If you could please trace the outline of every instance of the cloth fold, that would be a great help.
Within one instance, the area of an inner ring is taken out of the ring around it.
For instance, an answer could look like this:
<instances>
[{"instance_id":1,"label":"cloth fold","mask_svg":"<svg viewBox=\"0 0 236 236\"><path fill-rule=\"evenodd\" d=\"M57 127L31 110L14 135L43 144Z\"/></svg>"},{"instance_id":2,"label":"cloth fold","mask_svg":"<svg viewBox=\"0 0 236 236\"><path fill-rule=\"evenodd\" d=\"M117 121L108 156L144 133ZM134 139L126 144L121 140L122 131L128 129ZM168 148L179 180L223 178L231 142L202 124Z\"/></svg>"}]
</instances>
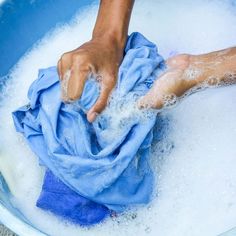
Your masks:
<instances>
[{"instance_id":1,"label":"cloth fold","mask_svg":"<svg viewBox=\"0 0 236 236\"><path fill-rule=\"evenodd\" d=\"M102 205L89 200L81 196L72 190L57 178L53 174L50 170L47 170L44 179L44 183L42 187L42 191L37 201L36 206L42 209L48 210L59 216L63 217L68 220L72 221L74 223L79 224L83 226L87 226L95 224L100 222L106 218L111 212L109 209Z\"/></svg>"},{"instance_id":2,"label":"cloth fold","mask_svg":"<svg viewBox=\"0 0 236 236\"><path fill-rule=\"evenodd\" d=\"M87 80L83 93L80 99L72 104L64 104L60 98L60 84L56 67L39 70L38 79L34 81L29 90L28 95L30 103L13 112L14 123L17 131L23 133L31 148L39 158L41 164L45 166L58 178L73 191L81 196L115 211L120 212L132 205L149 203L151 197L153 182L153 175L149 163L149 153L153 135L152 130L156 120L156 112L151 110L147 111L140 111L136 105L137 99L146 93L165 68L164 59L158 54L156 45L152 43L139 33L133 33L128 37L123 61L120 65L117 84L107 107L97 118L95 122L89 123L86 118L86 112L94 103L99 95L99 86L95 79Z\"/></svg>"}]
</instances>

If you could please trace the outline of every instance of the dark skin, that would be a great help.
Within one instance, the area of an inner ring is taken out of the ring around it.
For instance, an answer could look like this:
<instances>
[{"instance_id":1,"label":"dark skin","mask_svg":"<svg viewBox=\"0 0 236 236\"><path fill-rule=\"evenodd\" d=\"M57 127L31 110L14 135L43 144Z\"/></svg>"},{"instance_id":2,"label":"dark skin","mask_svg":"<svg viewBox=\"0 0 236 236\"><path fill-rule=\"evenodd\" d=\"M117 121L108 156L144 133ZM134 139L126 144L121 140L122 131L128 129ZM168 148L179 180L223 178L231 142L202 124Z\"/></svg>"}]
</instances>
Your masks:
<instances>
[{"instance_id":1,"label":"dark skin","mask_svg":"<svg viewBox=\"0 0 236 236\"><path fill-rule=\"evenodd\" d=\"M100 6L95 26L93 32L92 39L74 50L63 54L58 63L58 70L60 78L63 79L67 71L70 70L71 72L70 78L68 83L67 98L65 101L71 101L79 99L82 93L84 86L89 74L91 73L97 77L100 82L101 90L100 95L93 107L88 111L87 116L88 121L93 122L98 114L106 107L107 101L112 90L116 84L119 65L120 65L123 58L123 54L128 32L128 28L134 0L101 0Z\"/></svg>"},{"instance_id":2,"label":"dark skin","mask_svg":"<svg viewBox=\"0 0 236 236\"><path fill-rule=\"evenodd\" d=\"M100 95L93 107L87 113L87 118L89 122L93 122L98 114L102 112L106 106L109 96L116 85L118 70L123 58L123 53L127 37L129 24L134 0L101 0L98 14L95 26L92 35L92 39L74 50L63 54L61 58L58 62L58 70L61 81L63 80L66 72L70 71L70 76L67 91L67 96L63 98L65 102L72 101L79 99L83 91L84 85L86 81L91 73L95 76L100 83L101 90ZM152 88L145 97L141 98L138 102L140 108L145 107L162 108L164 104L164 98L169 95L174 95L179 98L190 89L204 82L211 83L221 83L230 81L230 83L236 82L236 46L225 50L199 55L195 55L183 54L172 57L166 61L168 68L166 72L157 80ZM196 71L196 73L189 75L190 71Z\"/></svg>"}]
</instances>

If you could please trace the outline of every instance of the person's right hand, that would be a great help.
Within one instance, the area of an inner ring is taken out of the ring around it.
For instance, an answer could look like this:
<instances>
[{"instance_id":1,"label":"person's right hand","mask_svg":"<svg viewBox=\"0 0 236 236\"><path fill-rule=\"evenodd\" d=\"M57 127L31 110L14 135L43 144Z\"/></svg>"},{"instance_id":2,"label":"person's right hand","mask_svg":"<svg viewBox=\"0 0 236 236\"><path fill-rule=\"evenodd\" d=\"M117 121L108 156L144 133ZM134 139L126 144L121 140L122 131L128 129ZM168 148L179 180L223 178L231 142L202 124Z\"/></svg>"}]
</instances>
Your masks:
<instances>
[{"instance_id":1,"label":"person's right hand","mask_svg":"<svg viewBox=\"0 0 236 236\"><path fill-rule=\"evenodd\" d=\"M65 79L65 75L70 71L69 75L70 77L68 83L66 94L63 98L65 102L72 101L79 99L83 91L84 86L86 81L91 73L97 78L100 83L100 95L93 107L88 111L87 115L87 119L91 122L95 120L97 115L105 108L109 95L116 84L118 71L119 66L123 58L124 42L121 43L112 38L107 36L102 36L104 37L95 38L76 49L72 51L63 54L61 58L58 62L58 69L59 75L61 80Z\"/></svg>"}]
</instances>

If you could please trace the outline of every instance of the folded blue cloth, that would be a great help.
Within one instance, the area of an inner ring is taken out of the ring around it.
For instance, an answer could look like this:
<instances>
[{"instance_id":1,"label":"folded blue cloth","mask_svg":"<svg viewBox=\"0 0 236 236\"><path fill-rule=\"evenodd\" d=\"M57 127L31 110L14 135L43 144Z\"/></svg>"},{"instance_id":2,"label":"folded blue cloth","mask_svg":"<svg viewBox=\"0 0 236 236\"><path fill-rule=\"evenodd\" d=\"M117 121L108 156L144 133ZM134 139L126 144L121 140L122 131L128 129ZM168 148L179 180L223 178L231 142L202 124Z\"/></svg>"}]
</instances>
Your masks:
<instances>
[{"instance_id":1,"label":"folded blue cloth","mask_svg":"<svg viewBox=\"0 0 236 236\"><path fill-rule=\"evenodd\" d=\"M58 178L54 176L50 170L47 170L45 174L43 188L42 186L42 191L36 204L39 207L43 209L48 210L73 222L74 223L86 226L98 223L102 221L107 216L111 213L109 209L102 205L91 201L81 196L72 190L62 182Z\"/></svg>"},{"instance_id":2,"label":"folded blue cloth","mask_svg":"<svg viewBox=\"0 0 236 236\"><path fill-rule=\"evenodd\" d=\"M104 112L98 116L95 122L89 123L86 118L86 112L95 102L99 94L99 85L94 79L87 80L81 99L71 104L64 104L60 98L60 84L56 67L40 70L37 80L33 82L28 93L30 103L13 112L14 123L17 131L23 133L31 148L39 158L41 164L49 168L51 172L73 191L90 200L103 205L117 212L121 212L129 206L148 203L151 197L153 185L153 175L149 163L149 153L152 140L152 130L156 120L156 113L152 111L140 111L135 105L136 100L147 92L155 80L165 68L164 59L158 54L156 46L139 33L133 33L128 38L125 50L125 55L119 71L117 84L109 104Z\"/></svg>"}]
</instances>

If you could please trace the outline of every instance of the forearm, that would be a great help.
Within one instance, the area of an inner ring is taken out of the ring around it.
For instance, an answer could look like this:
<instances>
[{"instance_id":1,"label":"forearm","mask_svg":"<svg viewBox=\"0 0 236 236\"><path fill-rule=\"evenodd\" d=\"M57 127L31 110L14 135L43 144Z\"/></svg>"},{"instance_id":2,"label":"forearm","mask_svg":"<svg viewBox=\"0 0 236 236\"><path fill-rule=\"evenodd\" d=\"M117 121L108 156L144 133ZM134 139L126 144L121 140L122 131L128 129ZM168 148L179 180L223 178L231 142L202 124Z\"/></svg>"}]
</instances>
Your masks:
<instances>
[{"instance_id":1,"label":"forearm","mask_svg":"<svg viewBox=\"0 0 236 236\"><path fill-rule=\"evenodd\" d=\"M180 69L174 69L174 73L177 78L172 82L174 82L173 86L169 86L167 81L160 81L160 83L166 84L167 91L164 92L168 93L168 89L174 89L175 95L180 96L182 95L190 89L194 87L205 85L210 86L214 85L214 86L227 84L236 83L236 47L230 48L205 54L197 55L185 55L184 61L184 66L179 66Z\"/></svg>"},{"instance_id":2,"label":"forearm","mask_svg":"<svg viewBox=\"0 0 236 236\"><path fill-rule=\"evenodd\" d=\"M191 56L189 69L188 67L185 72L186 73L188 74L191 70L195 70L196 72L196 77L195 79L196 85L203 83L205 83L209 85L219 85L227 83L236 83L236 46L231 48L206 54L201 55Z\"/></svg>"},{"instance_id":3,"label":"forearm","mask_svg":"<svg viewBox=\"0 0 236 236\"><path fill-rule=\"evenodd\" d=\"M129 23L133 6L134 0L101 0L98 14L96 23L93 32L93 38L108 37L112 39L113 40L115 40L124 47L127 38L128 30Z\"/></svg>"},{"instance_id":4,"label":"forearm","mask_svg":"<svg viewBox=\"0 0 236 236\"><path fill-rule=\"evenodd\" d=\"M199 87L216 86L223 85L227 85L236 83L236 47L223 50L206 54L198 55L192 55L184 54L175 56L167 60L167 70L155 83L153 87L149 92L140 102L140 106L149 106L160 109L164 106L166 102L169 103L172 98L180 97L189 92L190 91L194 91L194 88Z\"/></svg>"}]
</instances>

